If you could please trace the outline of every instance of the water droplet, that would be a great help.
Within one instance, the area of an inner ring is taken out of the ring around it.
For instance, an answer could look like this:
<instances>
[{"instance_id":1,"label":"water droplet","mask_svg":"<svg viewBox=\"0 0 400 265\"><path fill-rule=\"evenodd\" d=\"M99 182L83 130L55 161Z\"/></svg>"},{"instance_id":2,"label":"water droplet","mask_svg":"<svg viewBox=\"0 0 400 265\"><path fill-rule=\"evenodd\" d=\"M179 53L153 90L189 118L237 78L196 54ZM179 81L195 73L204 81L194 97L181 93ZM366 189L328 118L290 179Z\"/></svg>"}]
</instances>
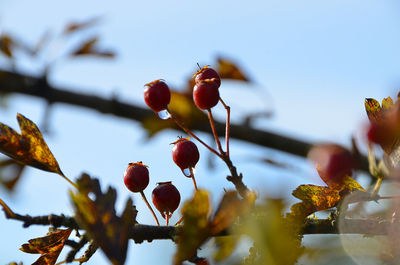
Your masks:
<instances>
[{"instance_id":1,"label":"water droplet","mask_svg":"<svg viewBox=\"0 0 400 265\"><path fill-rule=\"evenodd\" d=\"M192 174L190 169L188 168L186 168L182 170L183 174L187 177L190 177L191 175Z\"/></svg>"},{"instance_id":2,"label":"water droplet","mask_svg":"<svg viewBox=\"0 0 400 265\"><path fill-rule=\"evenodd\" d=\"M182 170L183 174L187 177L191 177L194 176L194 168L192 167L188 168L186 168Z\"/></svg>"},{"instance_id":3,"label":"water droplet","mask_svg":"<svg viewBox=\"0 0 400 265\"><path fill-rule=\"evenodd\" d=\"M159 117L160 118L164 120L170 119L171 117L171 115L167 109L166 109L159 111L157 114Z\"/></svg>"}]
</instances>

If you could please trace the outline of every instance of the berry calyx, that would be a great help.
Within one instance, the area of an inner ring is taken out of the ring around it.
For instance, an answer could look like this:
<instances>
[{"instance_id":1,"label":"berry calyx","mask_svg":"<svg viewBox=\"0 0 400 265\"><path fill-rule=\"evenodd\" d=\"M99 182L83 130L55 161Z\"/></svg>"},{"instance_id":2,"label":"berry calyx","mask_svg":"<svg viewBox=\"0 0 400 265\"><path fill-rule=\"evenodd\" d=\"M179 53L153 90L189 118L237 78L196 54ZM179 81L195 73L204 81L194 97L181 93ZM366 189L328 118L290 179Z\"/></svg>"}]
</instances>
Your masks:
<instances>
[{"instance_id":1,"label":"berry calyx","mask_svg":"<svg viewBox=\"0 0 400 265\"><path fill-rule=\"evenodd\" d=\"M130 191L135 192L140 192L144 190L146 188L149 183L149 172L146 165L145 166L142 162L138 162L136 163L129 163L128 168L125 170L124 175L124 182L126 186Z\"/></svg>"},{"instance_id":2,"label":"berry calyx","mask_svg":"<svg viewBox=\"0 0 400 265\"><path fill-rule=\"evenodd\" d=\"M170 182L162 182L157 184L159 185L153 190L152 195L152 201L155 206L159 211L163 217L163 218L167 220L167 226L169 219L172 215L174 211L178 208L180 201L180 194L177 188Z\"/></svg>"},{"instance_id":3,"label":"berry calyx","mask_svg":"<svg viewBox=\"0 0 400 265\"><path fill-rule=\"evenodd\" d=\"M208 65L197 71L195 75L194 74L196 84L197 84L204 80L210 80L216 83L217 87L218 88L219 88L221 83L221 79L218 73L213 68L209 68Z\"/></svg>"},{"instance_id":4,"label":"berry calyx","mask_svg":"<svg viewBox=\"0 0 400 265\"><path fill-rule=\"evenodd\" d=\"M358 166L352 154L348 150L343 147L339 145L333 144L321 144L313 147L310 151L308 155L309 158L316 163L317 170L322 180L329 185L334 184L340 184L345 176L351 176L352 172Z\"/></svg>"},{"instance_id":5,"label":"berry calyx","mask_svg":"<svg viewBox=\"0 0 400 265\"><path fill-rule=\"evenodd\" d=\"M218 102L220 97L219 94L218 86L215 82L210 79L206 79L201 81L195 85L193 92L193 98L194 102L198 108L203 110L210 109L215 106Z\"/></svg>"},{"instance_id":6,"label":"berry calyx","mask_svg":"<svg viewBox=\"0 0 400 265\"><path fill-rule=\"evenodd\" d=\"M190 138L180 138L172 144L174 144L174 145L172 149L172 156L173 160L177 166L181 168L181 170L194 168L199 160L200 156L197 146L193 142L188 139Z\"/></svg>"},{"instance_id":7,"label":"berry calyx","mask_svg":"<svg viewBox=\"0 0 400 265\"><path fill-rule=\"evenodd\" d=\"M170 102L171 95L170 92L168 85L161 79L160 79L149 83L145 85L144 92L144 99L146 103L153 111L158 112L159 112L168 108L167 107Z\"/></svg>"}]
</instances>

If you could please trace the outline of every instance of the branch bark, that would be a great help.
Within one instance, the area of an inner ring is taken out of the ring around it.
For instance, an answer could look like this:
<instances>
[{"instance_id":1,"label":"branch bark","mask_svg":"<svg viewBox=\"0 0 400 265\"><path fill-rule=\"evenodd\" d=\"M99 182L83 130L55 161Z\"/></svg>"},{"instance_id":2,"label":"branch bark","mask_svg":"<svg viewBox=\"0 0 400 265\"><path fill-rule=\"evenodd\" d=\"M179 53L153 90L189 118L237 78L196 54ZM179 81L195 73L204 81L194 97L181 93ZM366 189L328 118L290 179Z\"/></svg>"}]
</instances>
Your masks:
<instances>
[{"instance_id":1,"label":"branch bark","mask_svg":"<svg viewBox=\"0 0 400 265\"><path fill-rule=\"evenodd\" d=\"M90 109L95 110L101 113L114 115L118 117L141 122L151 115L155 115L152 111L135 105L124 103L114 98L107 99L94 95L72 92L65 88L56 87L49 85L45 77L38 77L17 73L0 70L0 93L7 94L22 94L44 99L49 103L63 103ZM312 145L311 143L272 132L260 130L252 128L247 125L231 124L230 137L240 140L302 157L306 157L308 152ZM196 123L190 129L208 133L210 132L208 123ZM225 130L225 123L215 121L215 127L216 131L219 136L224 136ZM368 173L368 160L364 157L360 157L360 169Z\"/></svg>"}]
</instances>

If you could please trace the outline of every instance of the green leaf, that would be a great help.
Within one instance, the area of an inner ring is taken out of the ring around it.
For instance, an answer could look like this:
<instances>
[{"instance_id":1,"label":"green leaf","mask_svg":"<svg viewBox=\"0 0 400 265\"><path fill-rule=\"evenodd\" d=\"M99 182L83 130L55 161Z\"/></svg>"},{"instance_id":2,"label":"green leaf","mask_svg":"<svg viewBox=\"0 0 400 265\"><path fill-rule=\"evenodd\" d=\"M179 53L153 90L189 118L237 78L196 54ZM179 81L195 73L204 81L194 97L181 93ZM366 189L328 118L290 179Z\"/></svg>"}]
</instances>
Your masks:
<instances>
[{"instance_id":1,"label":"green leaf","mask_svg":"<svg viewBox=\"0 0 400 265\"><path fill-rule=\"evenodd\" d=\"M28 244L23 244L20 250L27 253L34 254L41 254L41 256L32 264L37 265L51 265L55 264L64 246L65 241L67 240L72 230L73 229L67 229L63 230L58 230L49 234L45 237L35 238L28 241Z\"/></svg>"},{"instance_id":2,"label":"green leaf","mask_svg":"<svg viewBox=\"0 0 400 265\"><path fill-rule=\"evenodd\" d=\"M174 259L174 264L182 264L182 262L190 258L195 254L197 250L210 235L210 226L209 219L210 205L208 192L204 190L197 190L192 200L185 203L182 209L183 218L184 222L182 228L179 233L177 241L178 247Z\"/></svg>"},{"instance_id":3,"label":"green leaf","mask_svg":"<svg viewBox=\"0 0 400 265\"><path fill-rule=\"evenodd\" d=\"M75 217L80 227L86 230L89 237L95 241L105 254L112 264L124 264L125 261L131 227L135 224L137 211L130 198L127 201L123 212L120 217L116 213L115 207L116 195L115 189L109 187L106 193L102 192L98 179L92 178L85 173L77 180L78 192L75 193L71 191L70 194L75 210ZM91 199L88 195L93 195L96 199Z\"/></svg>"}]
</instances>

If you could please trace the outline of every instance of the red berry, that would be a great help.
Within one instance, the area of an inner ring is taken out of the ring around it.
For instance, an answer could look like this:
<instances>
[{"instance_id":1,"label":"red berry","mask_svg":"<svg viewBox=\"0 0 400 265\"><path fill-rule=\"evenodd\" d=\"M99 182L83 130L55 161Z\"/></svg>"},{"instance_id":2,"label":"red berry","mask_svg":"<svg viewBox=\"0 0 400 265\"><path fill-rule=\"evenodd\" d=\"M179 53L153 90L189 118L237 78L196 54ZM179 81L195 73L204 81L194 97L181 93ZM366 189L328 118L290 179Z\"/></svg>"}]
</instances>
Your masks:
<instances>
[{"instance_id":1,"label":"red berry","mask_svg":"<svg viewBox=\"0 0 400 265\"><path fill-rule=\"evenodd\" d=\"M200 81L202 82L196 84L193 91L193 96L194 102L199 109L209 109L213 107L218 103L219 99L219 92L218 87L216 83L207 79L207 80Z\"/></svg>"},{"instance_id":2,"label":"red berry","mask_svg":"<svg viewBox=\"0 0 400 265\"><path fill-rule=\"evenodd\" d=\"M180 194L176 187L171 183L173 182L162 182L157 184L159 185L153 190L152 195L152 199L153 203L155 206L159 211L163 217L163 218L170 217L174 211L178 208L180 201Z\"/></svg>"},{"instance_id":3,"label":"red berry","mask_svg":"<svg viewBox=\"0 0 400 265\"><path fill-rule=\"evenodd\" d=\"M149 172L146 165L143 165L141 161L136 163L129 163L129 165L124 174L124 182L126 186L130 191L135 192L140 192L144 190L147 186L149 183Z\"/></svg>"},{"instance_id":4,"label":"red berry","mask_svg":"<svg viewBox=\"0 0 400 265\"><path fill-rule=\"evenodd\" d=\"M201 81L209 79L210 80L214 81L217 85L218 89L220 87L221 81L219 74L213 69L208 67L209 66L206 66L201 69L195 74L195 80L196 84L200 83Z\"/></svg>"},{"instance_id":5,"label":"red berry","mask_svg":"<svg viewBox=\"0 0 400 265\"><path fill-rule=\"evenodd\" d=\"M184 138L180 138L175 142L172 151L172 156L175 163L178 166L183 170L189 168L194 168L197 163L199 160L200 155L197 147L193 142L189 140Z\"/></svg>"},{"instance_id":6,"label":"red berry","mask_svg":"<svg viewBox=\"0 0 400 265\"><path fill-rule=\"evenodd\" d=\"M160 79L161 80L156 80L152 82L145 85L144 92L144 98L146 103L153 111L158 112L166 109L170 101L171 96L170 91L168 86L165 82Z\"/></svg>"},{"instance_id":7,"label":"red berry","mask_svg":"<svg viewBox=\"0 0 400 265\"><path fill-rule=\"evenodd\" d=\"M354 158L350 152L342 146L334 144L321 144L313 147L310 151L308 157L316 163L317 170L322 180L329 185L332 184L340 183L346 175L351 175L353 170L356 169L356 162Z\"/></svg>"},{"instance_id":8,"label":"red berry","mask_svg":"<svg viewBox=\"0 0 400 265\"><path fill-rule=\"evenodd\" d=\"M209 261L205 258L199 258L195 261L195 265L210 265Z\"/></svg>"}]
</instances>

